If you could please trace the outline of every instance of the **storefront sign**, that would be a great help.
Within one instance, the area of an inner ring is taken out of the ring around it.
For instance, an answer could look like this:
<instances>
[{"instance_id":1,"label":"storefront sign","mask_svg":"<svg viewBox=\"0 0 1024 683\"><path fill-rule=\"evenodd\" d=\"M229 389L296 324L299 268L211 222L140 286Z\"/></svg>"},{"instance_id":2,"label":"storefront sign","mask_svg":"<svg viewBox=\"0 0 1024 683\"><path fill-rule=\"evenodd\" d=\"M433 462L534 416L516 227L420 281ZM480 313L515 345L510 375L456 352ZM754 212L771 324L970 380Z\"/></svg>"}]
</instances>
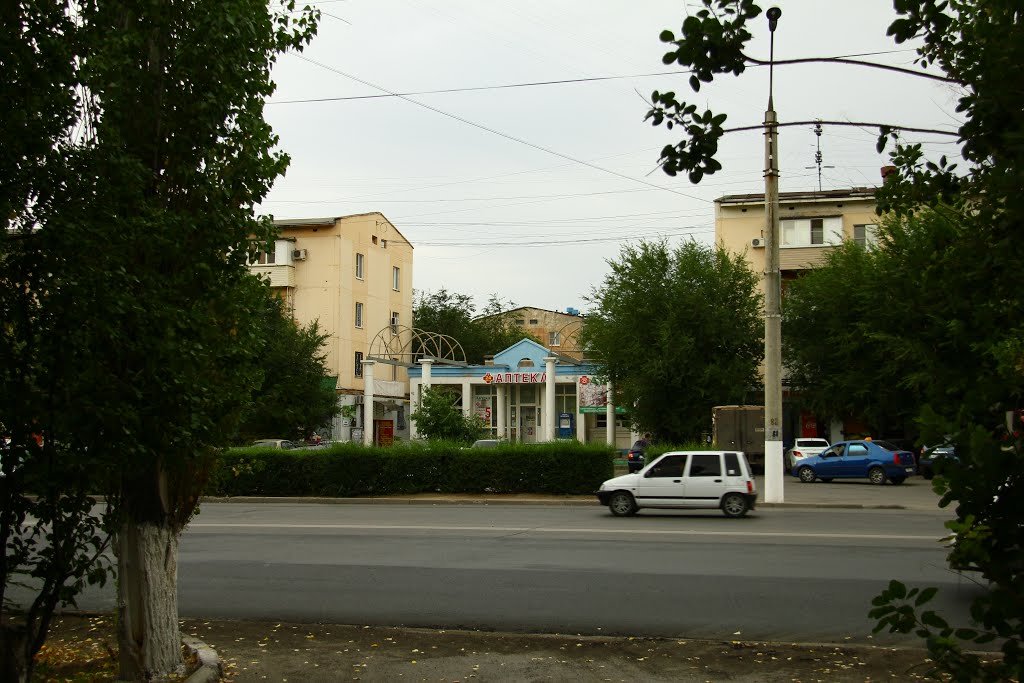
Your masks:
<instances>
[{"instance_id":1,"label":"storefront sign","mask_svg":"<svg viewBox=\"0 0 1024 683\"><path fill-rule=\"evenodd\" d=\"M484 383L491 384L533 384L546 382L546 372L523 373L519 372L511 373L497 373L493 374L489 372L482 377Z\"/></svg>"}]
</instances>

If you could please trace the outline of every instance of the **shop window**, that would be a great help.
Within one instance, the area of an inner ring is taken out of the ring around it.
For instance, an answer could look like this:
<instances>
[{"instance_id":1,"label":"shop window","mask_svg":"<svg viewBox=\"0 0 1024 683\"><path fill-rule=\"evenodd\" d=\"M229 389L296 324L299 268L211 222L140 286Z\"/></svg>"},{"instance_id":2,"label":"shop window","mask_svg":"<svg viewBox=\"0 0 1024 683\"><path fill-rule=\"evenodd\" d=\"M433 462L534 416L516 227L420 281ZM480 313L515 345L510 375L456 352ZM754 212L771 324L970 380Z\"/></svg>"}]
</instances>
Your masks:
<instances>
[{"instance_id":1,"label":"shop window","mask_svg":"<svg viewBox=\"0 0 1024 683\"><path fill-rule=\"evenodd\" d=\"M597 413L595 416L595 427L603 429L607 427L607 417L606 413ZM628 426L628 424L625 416L623 415L616 414L615 419L615 424L616 428L623 428Z\"/></svg>"}]
</instances>

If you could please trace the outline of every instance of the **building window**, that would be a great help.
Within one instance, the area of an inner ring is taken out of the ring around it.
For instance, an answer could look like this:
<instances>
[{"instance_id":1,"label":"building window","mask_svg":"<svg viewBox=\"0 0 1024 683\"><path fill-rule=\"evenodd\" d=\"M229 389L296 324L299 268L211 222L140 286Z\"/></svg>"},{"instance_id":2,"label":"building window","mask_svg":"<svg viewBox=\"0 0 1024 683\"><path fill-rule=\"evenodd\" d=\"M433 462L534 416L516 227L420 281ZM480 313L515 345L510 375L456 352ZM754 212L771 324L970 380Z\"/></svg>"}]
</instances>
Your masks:
<instances>
[{"instance_id":1,"label":"building window","mask_svg":"<svg viewBox=\"0 0 1024 683\"><path fill-rule=\"evenodd\" d=\"M358 378L363 377L363 352L355 352L354 357L354 376Z\"/></svg>"},{"instance_id":2,"label":"building window","mask_svg":"<svg viewBox=\"0 0 1024 683\"><path fill-rule=\"evenodd\" d=\"M401 280L401 275L400 268L396 266L397 267L393 267L393 290L398 291L400 290Z\"/></svg>"},{"instance_id":3,"label":"building window","mask_svg":"<svg viewBox=\"0 0 1024 683\"><path fill-rule=\"evenodd\" d=\"M362 302L355 302L355 328L363 328L363 306L364 306Z\"/></svg>"},{"instance_id":4,"label":"building window","mask_svg":"<svg viewBox=\"0 0 1024 683\"><path fill-rule=\"evenodd\" d=\"M801 219L788 219L780 221L780 229L782 237L780 247L806 247L839 245L843 239L843 229L841 217L823 217L825 218Z\"/></svg>"},{"instance_id":5,"label":"building window","mask_svg":"<svg viewBox=\"0 0 1024 683\"><path fill-rule=\"evenodd\" d=\"M261 252L258 257L258 264L263 265L271 265L276 263L276 249L272 249L267 252Z\"/></svg>"},{"instance_id":6,"label":"building window","mask_svg":"<svg viewBox=\"0 0 1024 683\"><path fill-rule=\"evenodd\" d=\"M810 223L811 245L820 245L824 244L824 224L823 219L811 219Z\"/></svg>"},{"instance_id":7,"label":"building window","mask_svg":"<svg viewBox=\"0 0 1024 683\"><path fill-rule=\"evenodd\" d=\"M576 383L564 384L556 384L556 414L566 413L575 415L577 411L576 388Z\"/></svg>"},{"instance_id":8,"label":"building window","mask_svg":"<svg viewBox=\"0 0 1024 683\"><path fill-rule=\"evenodd\" d=\"M390 322L391 330L393 334L397 334L398 330L399 322L399 312L391 312Z\"/></svg>"},{"instance_id":9,"label":"building window","mask_svg":"<svg viewBox=\"0 0 1024 683\"><path fill-rule=\"evenodd\" d=\"M362 280L364 277L364 255L360 253L356 253L355 258L355 278Z\"/></svg>"},{"instance_id":10,"label":"building window","mask_svg":"<svg viewBox=\"0 0 1024 683\"><path fill-rule=\"evenodd\" d=\"M861 247L868 249L874 247L877 242L877 224L864 224L860 225L854 225L854 242Z\"/></svg>"},{"instance_id":11,"label":"building window","mask_svg":"<svg viewBox=\"0 0 1024 683\"><path fill-rule=\"evenodd\" d=\"M561 339L560 338L560 333L556 331L552 331L548 333L549 340L548 341L549 346L560 346Z\"/></svg>"},{"instance_id":12,"label":"building window","mask_svg":"<svg viewBox=\"0 0 1024 683\"><path fill-rule=\"evenodd\" d=\"M529 322L530 325L538 325L538 319L530 319Z\"/></svg>"},{"instance_id":13,"label":"building window","mask_svg":"<svg viewBox=\"0 0 1024 683\"><path fill-rule=\"evenodd\" d=\"M525 320L523 319L516 319L515 322L516 325L521 326L525 325Z\"/></svg>"}]
</instances>

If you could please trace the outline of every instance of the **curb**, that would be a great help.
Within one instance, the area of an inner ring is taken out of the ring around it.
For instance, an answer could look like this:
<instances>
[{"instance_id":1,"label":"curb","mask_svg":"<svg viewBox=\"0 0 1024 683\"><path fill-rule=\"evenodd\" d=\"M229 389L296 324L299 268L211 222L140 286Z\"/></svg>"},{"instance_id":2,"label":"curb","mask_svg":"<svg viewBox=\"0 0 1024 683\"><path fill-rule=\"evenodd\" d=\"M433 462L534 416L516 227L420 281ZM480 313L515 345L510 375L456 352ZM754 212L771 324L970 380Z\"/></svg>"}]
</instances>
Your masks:
<instances>
[{"instance_id":1,"label":"curb","mask_svg":"<svg viewBox=\"0 0 1024 683\"><path fill-rule=\"evenodd\" d=\"M184 683L213 683L222 679L223 670L219 655L212 647L193 637L182 635L182 645L188 649L190 655L195 657L200 667L186 679Z\"/></svg>"},{"instance_id":2,"label":"curb","mask_svg":"<svg viewBox=\"0 0 1024 683\"><path fill-rule=\"evenodd\" d=\"M500 499L469 498L464 499L442 498L410 498L372 497L358 498L237 496L239 497L207 497L202 499L201 503L248 504L314 504L337 505L415 505L518 506L601 506L597 500L567 499ZM866 504L811 502L775 503L758 502L755 508L817 508L865 510L869 509L890 510L908 510L907 506L899 504Z\"/></svg>"}]
</instances>

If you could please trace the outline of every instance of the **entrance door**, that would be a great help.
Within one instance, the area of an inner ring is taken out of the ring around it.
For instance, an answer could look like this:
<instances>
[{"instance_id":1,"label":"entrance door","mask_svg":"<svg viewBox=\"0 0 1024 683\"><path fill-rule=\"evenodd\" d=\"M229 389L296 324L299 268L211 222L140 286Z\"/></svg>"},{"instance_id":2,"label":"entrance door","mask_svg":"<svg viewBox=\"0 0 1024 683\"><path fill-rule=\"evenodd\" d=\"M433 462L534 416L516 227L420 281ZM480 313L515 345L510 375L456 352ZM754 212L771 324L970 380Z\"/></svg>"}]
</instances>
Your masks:
<instances>
[{"instance_id":1,"label":"entrance door","mask_svg":"<svg viewBox=\"0 0 1024 683\"><path fill-rule=\"evenodd\" d=\"M521 406L520 409L522 424L521 438L524 443L535 443L537 440L537 406Z\"/></svg>"}]
</instances>

